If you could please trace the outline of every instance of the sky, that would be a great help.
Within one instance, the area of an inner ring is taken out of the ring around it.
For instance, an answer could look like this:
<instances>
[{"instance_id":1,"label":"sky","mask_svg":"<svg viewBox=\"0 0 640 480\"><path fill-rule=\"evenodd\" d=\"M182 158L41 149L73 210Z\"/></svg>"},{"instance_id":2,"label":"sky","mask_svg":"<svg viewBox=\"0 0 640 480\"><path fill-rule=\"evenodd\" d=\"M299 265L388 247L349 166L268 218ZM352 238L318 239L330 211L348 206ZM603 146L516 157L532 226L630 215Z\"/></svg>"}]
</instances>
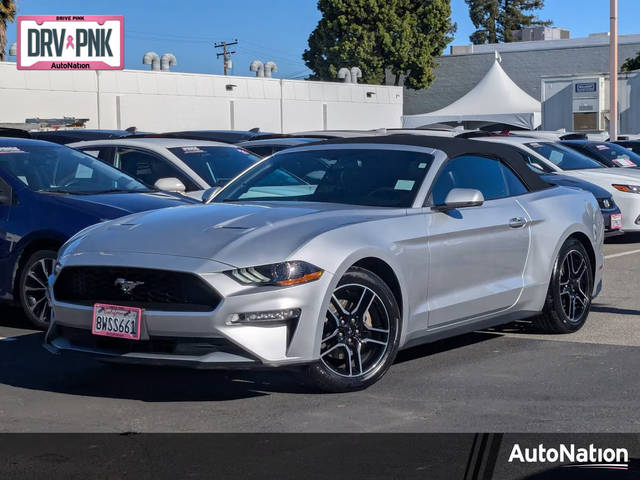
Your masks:
<instances>
[{"instance_id":1,"label":"sky","mask_svg":"<svg viewBox=\"0 0 640 480\"><path fill-rule=\"evenodd\" d=\"M236 75L250 75L249 66L252 60L276 61L279 71L273 76L288 78L304 78L309 72L300 56L307 46L308 37L320 18L316 0L105 0L17 0L18 14L63 15L121 14L125 16L125 68L148 69L142 63L143 53L153 50L160 55L170 52L176 55L178 64L173 71L222 74L222 59L216 59L215 42L238 40L239 44L232 48L238 53L232 56L234 65L232 73ZM546 0L545 8L539 14L541 18L553 20L555 26L570 29L572 37L582 37L592 33L609 31L609 0ZM640 0L619 0L620 34L640 33ZM465 0L451 0L453 20L459 26L453 44L459 45L469 44L469 35L475 30L469 19ZM16 40L16 25L10 23L8 31L9 43Z\"/></svg>"}]
</instances>

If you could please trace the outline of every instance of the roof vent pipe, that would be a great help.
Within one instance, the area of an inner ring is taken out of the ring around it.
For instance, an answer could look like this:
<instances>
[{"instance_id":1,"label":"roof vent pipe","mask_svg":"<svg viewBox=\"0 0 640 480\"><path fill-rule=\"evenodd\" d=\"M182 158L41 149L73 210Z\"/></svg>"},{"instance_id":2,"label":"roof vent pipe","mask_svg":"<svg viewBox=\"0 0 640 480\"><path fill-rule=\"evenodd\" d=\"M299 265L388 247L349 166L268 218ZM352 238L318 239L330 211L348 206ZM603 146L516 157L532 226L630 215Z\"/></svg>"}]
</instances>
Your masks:
<instances>
[{"instance_id":1,"label":"roof vent pipe","mask_svg":"<svg viewBox=\"0 0 640 480\"><path fill-rule=\"evenodd\" d=\"M338 71L338 78L343 80L344 83L350 83L352 82L351 77L351 73L349 69L344 67Z\"/></svg>"},{"instance_id":2,"label":"roof vent pipe","mask_svg":"<svg viewBox=\"0 0 640 480\"><path fill-rule=\"evenodd\" d=\"M178 65L177 64L177 60L174 54L170 53L166 53L164 54L163 54L160 60L161 66L161 70L164 71L170 71L170 67Z\"/></svg>"},{"instance_id":3,"label":"roof vent pipe","mask_svg":"<svg viewBox=\"0 0 640 480\"><path fill-rule=\"evenodd\" d=\"M155 52L151 51L145 53L143 57L142 63L145 65L151 65L151 71L160 71L160 56Z\"/></svg>"},{"instance_id":4,"label":"roof vent pipe","mask_svg":"<svg viewBox=\"0 0 640 480\"><path fill-rule=\"evenodd\" d=\"M265 77L271 78L272 77L272 73L274 73L278 72L278 68L276 63L272 61L267 61L264 66L264 71Z\"/></svg>"},{"instance_id":5,"label":"roof vent pipe","mask_svg":"<svg viewBox=\"0 0 640 480\"><path fill-rule=\"evenodd\" d=\"M255 60L251 62L250 67L250 71L256 73L256 77L264 77L265 75L265 70L263 62L259 60Z\"/></svg>"},{"instance_id":6,"label":"roof vent pipe","mask_svg":"<svg viewBox=\"0 0 640 480\"><path fill-rule=\"evenodd\" d=\"M358 78L362 78L362 72L360 68L358 67L352 67L350 71L351 77L351 82L357 84L358 82Z\"/></svg>"}]
</instances>

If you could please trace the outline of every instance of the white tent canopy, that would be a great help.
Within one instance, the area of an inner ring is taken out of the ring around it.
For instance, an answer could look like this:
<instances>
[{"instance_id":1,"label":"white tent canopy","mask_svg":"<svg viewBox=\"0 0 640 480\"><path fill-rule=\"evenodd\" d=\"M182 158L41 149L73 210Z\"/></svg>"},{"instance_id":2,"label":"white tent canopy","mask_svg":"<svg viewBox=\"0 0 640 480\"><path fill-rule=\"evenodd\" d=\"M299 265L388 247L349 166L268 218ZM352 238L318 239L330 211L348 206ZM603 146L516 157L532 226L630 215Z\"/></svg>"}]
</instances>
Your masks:
<instances>
[{"instance_id":1,"label":"white tent canopy","mask_svg":"<svg viewBox=\"0 0 640 480\"><path fill-rule=\"evenodd\" d=\"M495 63L481 81L469 92L458 100L443 109L433 112L424 114L403 116L403 128L414 128L439 123L463 122L477 121L481 122L502 123L531 130L535 129L541 125L541 103L529 95L516 84L505 72L496 57Z\"/></svg>"}]
</instances>

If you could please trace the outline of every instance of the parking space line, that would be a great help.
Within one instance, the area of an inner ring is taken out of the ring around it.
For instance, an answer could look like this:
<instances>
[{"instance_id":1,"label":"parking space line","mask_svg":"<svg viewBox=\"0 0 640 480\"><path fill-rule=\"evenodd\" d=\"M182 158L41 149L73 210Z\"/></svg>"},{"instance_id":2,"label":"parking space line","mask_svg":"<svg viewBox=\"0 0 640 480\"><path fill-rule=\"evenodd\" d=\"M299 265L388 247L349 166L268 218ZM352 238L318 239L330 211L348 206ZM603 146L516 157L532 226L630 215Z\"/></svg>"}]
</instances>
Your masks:
<instances>
[{"instance_id":1,"label":"parking space line","mask_svg":"<svg viewBox=\"0 0 640 480\"><path fill-rule=\"evenodd\" d=\"M608 255L605 256L605 259L610 259L625 256L640 253L640 249L636 249L638 250L635 250Z\"/></svg>"}]
</instances>

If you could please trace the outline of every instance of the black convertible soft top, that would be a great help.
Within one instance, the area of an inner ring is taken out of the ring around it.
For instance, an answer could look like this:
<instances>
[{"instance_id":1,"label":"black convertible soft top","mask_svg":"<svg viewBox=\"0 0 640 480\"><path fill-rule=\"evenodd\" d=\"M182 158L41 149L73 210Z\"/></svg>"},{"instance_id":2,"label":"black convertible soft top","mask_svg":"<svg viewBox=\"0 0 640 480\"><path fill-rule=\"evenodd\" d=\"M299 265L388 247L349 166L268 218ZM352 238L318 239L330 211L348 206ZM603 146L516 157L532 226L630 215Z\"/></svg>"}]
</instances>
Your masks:
<instances>
[{"instance_id":1,"label":"black convertible soft top","mask_svg":"<svg viewBox=\"0 0 640 480\"><path fill-rule=\"evenodd\" d=\"M529 167L516 147L506 144L469 140L457 138L404 134L399 135L373 136L351 138L331 139L315 145L342 144L377 144L413 146L430 148L442 151L450 158L454 158L467 155L481 155L500 159L515 172L531 191L543 190L552 187Z\"/></svg>"}]
</instances>

